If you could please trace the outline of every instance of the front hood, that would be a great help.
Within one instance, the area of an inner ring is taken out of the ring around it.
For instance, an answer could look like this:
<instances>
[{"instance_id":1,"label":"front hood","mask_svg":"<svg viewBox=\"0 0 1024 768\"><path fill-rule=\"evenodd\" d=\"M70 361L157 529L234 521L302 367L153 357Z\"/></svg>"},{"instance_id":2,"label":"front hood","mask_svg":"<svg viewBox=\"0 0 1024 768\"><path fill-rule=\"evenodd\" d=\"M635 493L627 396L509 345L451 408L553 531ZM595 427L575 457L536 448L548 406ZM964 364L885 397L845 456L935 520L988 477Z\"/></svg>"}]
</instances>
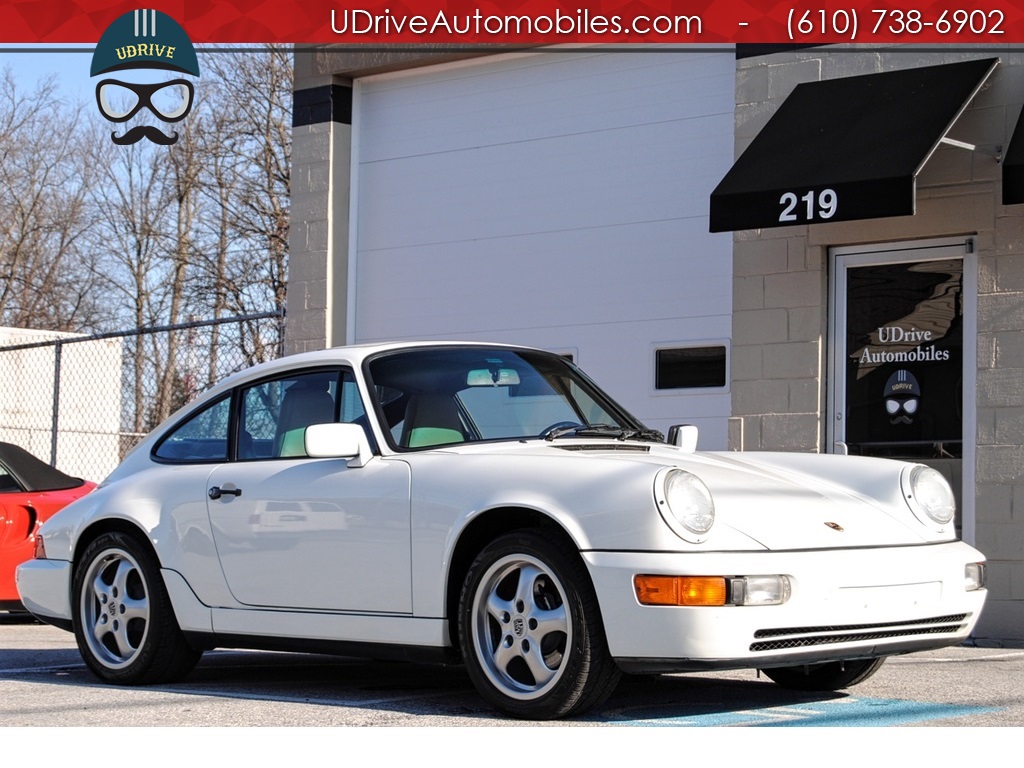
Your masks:
<instances>
[{"instance_id":1,"label":"front hood","mask_svg":"<svg viewBox=\"0 0 1024 768\"><path fill-rule=\"evenodd\" d=\"M590 439L573 439L542 442L479 444L448 449L462 453L498 453L558 457L588 464L621 468L623 464L640 465L652 479L661 467L678 467L699 476L710 489L715 502L716 522L709 538L698 549L711 550L725 544L727 528L770 550L791 550L910 545L955 539L951 525L946 533L932 530L917 520L902 497L900 478L906 463L885 459L815 454L709 452L687 453L666 444ZM574 474L566 466L561 473L569 484Z\"/></svg>"},{"instance_id":2,"label":"front hood","mask_svg":"<svg viewBox=\"0 0 1024 768\"><path fill-rule=\"evenodd\" d=\"M926 527L914 515L903 498L900 479L905 463L883 459L809 454L734 454L704 454L708 461L697 472L711 490L715 500L718 522L733 526L771 550L910 545L955 539L952 527L945 533ZM684 467L693 472L698 467Z\"/></svg>"}]
</instances>

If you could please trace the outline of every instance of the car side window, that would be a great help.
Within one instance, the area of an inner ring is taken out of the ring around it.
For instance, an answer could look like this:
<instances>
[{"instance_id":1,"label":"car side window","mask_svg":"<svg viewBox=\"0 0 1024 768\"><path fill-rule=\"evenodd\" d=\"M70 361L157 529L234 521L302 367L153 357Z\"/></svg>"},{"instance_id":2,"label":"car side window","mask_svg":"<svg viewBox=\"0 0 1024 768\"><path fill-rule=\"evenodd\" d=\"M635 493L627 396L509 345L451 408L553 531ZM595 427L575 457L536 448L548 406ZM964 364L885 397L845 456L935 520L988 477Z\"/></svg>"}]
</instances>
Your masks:
<instances>
[{"instance_id":1,"label":"car side window","mask_svg":"<svg viewBox=\"0 0 1024 768\"><path fill-rule=\"evenodd\" d=\"M302 457L306 455L304 444L306 427L315 424L341 421L357 423L365 423L365 411L351 372L334 370L295 374L259 383L241 390L238 437L238 460L253 460Z\"/></svg>"},{"instance_id":2,"label":"car side window","mask_svg":"<svg viewBox=\"0 0 1024 768\"><path fill-rule=\"evenodd\" d=\"M367 433L371 446L376 445L368 428L366 411L351 371L322 370L292 374L242 388L238 392L237 442L236 457L246 461L305 456L304 442L305 428L313 424L339 421L360 424ZM232 426L232 397L227 395L192 415L169 432L154 449L153 456L159 460L178 463L230 461L229 442Z\"/></svg>"},{"instance_id":3,"label":"car side window","mask_svg":"<svg viewBox=\"0 0 1024 768\"><path fill-rule=\"evenodd\" d=\"M242 389L240 395L240 412L238 456L240 460L261 459L304 456L304 433L306 426L336 421L337 371L320 371L311 373L294 375L267 381Z\"/></svg>"},{"instance_id":4,"label":"car side window","mask_svg":"<svg viewBox=\"0 0 1024 768\"><path fill-rule=\"evenodd\" d=\"M154 458L174 462L213 462L226 461L228 457L228 444L231 396L225 396L194 414L167 434L154 450Z\"/></svg>"},{"instance_id":5,"label":"car side window","mask_svg":"<svg viewBox=\"0 0 1024 768\"><path fill-rule=\"evenodd\" d=\"M15 479L6 466L0 462L0 493L17 493L23 490L20 485Z\"/></svg>"}]
</instances>

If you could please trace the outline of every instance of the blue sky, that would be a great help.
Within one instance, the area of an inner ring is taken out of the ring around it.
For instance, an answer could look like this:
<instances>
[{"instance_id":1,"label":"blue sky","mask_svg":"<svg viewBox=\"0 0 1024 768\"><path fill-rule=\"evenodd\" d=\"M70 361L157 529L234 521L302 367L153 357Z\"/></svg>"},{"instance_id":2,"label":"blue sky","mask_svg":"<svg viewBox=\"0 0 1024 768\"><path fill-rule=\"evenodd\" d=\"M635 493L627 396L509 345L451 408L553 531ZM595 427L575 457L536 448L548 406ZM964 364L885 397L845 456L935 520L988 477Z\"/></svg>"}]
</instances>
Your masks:
<instances>
[{"instance_id":1,"label":"blue sky","mask_svg":"<svg viewBox=\"0 0 1024 768\"><path fill-rule=\"evenodd\" d=\"M77 100L91 100L94 86L89 74L93 44L76 46L63 45L58 48L52 46L6 45L0 44L0 70L8 66L16 78L20 89L34 88L37 82L51 73L57 76L61 90L70 98ZM67 52L70 48L79 48L81 51Z\"/></svg>"}]
</instances>

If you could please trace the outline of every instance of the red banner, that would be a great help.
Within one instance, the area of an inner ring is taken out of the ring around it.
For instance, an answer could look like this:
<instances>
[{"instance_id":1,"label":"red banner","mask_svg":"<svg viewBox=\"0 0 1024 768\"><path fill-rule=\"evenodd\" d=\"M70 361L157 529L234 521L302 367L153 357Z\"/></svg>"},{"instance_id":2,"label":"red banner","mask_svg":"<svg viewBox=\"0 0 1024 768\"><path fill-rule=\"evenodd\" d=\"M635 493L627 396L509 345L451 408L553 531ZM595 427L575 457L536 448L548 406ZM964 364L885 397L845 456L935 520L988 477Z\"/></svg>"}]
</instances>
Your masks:
<instances>
[{"instance_id":1,"label":"red banner","mask_svg":"<svg viewBox=\"0 0 1024 768\"><path fill-rule=\"evenodd\" d=\"M94 43L116 18L143 7L161 11L179 22L194 43L305 43L357 45L416 44L522 45L659 43L664 44L716 44L743 43L819 44L824 43L1001 45L1024 42L1024 2L1003 0L886 1L832 0L775 2L771 0L524 0L268 0L179 0L175 2L61 2L57 0L1 2L4 30L0 45L27 43Z\"/></svg>"}]
</instances>

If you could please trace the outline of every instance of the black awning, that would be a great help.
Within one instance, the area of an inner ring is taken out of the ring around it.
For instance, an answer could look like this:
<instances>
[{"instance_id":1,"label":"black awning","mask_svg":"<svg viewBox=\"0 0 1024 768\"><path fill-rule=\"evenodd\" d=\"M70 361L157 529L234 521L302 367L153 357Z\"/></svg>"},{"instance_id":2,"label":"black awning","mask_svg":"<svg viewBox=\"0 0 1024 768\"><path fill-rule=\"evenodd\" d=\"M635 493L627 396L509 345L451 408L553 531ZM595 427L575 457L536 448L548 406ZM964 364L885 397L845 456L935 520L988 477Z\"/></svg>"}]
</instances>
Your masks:
<instances>
[{"instance_id":1,"label":"black awning","mask_svg":"<svg viewBox=\"0 0 1024 768\"><path fill-rule=\"evenodd\" d=\"M1003 159L1002 168L1002 205L1011 205L1024 203L1024 107L1020 115Z\"/></svg>"},{"instance_id":2,"label":"black awning","mask_svg":"<svg viewBox=\"0 0 1024 768\"><path fill-rule=\"evenodd\" d=\"M914 214L916 175L996 65L999 59L991 58L800 84L796 87L710 195L710 231L717 232Z\"/></svg>"}]
</instances>

